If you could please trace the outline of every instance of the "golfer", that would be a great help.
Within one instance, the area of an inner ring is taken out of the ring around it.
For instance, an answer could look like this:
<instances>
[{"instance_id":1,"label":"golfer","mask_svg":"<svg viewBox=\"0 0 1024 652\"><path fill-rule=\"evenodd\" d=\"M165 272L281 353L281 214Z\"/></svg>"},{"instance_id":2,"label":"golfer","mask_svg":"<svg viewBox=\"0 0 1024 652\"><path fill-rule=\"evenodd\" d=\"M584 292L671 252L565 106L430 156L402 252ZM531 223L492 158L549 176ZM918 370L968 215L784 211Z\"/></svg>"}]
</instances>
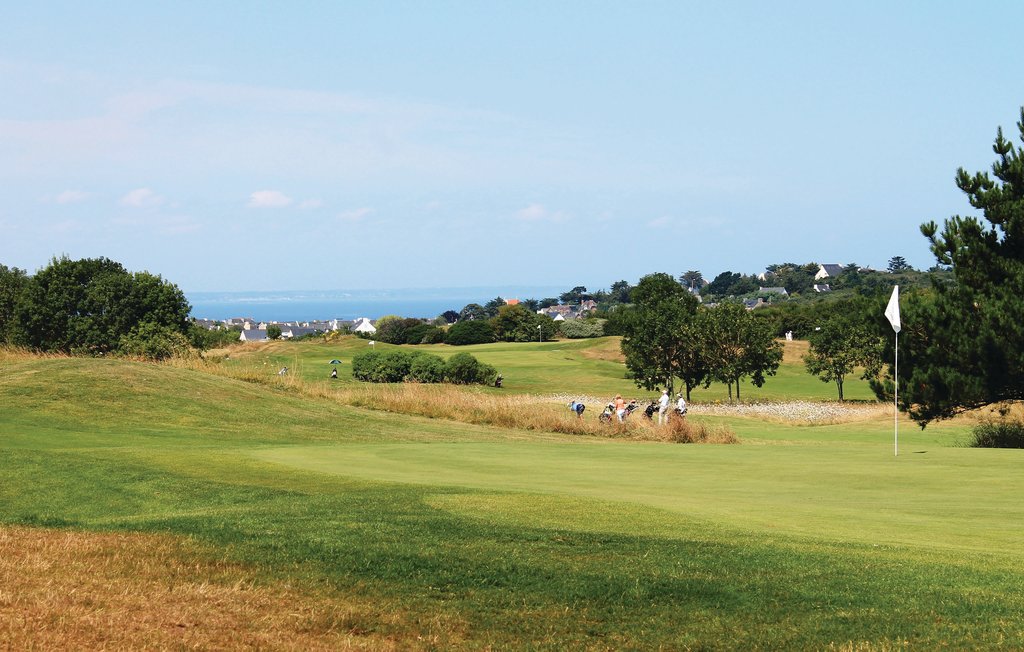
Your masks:
<instances>
[{"instance_id":1,"label":"golfer","mask_svg":"<svg viewBox=\"0 0 1024 652\"><path fill-rule=\"evenodd\" d=\"M615 410L619 423L623 422L625 413L626 403L622 397L621 394L617 394L614 402Z\"/></svg>"},{"instance_id":2,"label":"golfer","mask_svg":"<svg viewBox=\"0 0 1024 652\"><path fill-rule=\"evenodd\" d=\"M582 415L585 410L585 406L583 402L577 400L573 400L568 404L568 408L572 411L575 412L578 418L582 418Z\"/></svg>"},{"instance_id":3,"label":"golfer","mask_svg":"<svg viewBox=\"0 0 1024 652\"><path fill-rule=\"evenodd\" d=\"M669 393L667 388L663 390L663 391L658 401L658 420L659 426L668 422L668 410L670 402Z\"/></svg>"}]
</instances>

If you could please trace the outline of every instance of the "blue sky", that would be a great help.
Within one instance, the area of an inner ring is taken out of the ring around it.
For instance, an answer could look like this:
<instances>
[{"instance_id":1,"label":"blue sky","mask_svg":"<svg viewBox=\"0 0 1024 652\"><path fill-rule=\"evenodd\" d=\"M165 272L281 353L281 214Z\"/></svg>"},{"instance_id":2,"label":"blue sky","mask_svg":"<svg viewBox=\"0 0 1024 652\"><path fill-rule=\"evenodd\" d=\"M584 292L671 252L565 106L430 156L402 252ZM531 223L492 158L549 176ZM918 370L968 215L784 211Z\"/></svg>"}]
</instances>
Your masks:
<instances>
[{"instance_id":1,"label":"blue sky","mask_svg":"<svg viewBox=\"0 0 1024 652\"><path fill-rule=\"evenodd\" d=\"M599 288L657 271L758 272L771 262L839 262L883 267L895 254L924 269L934 263L918 225L971 211L952 181L957 168L989 169L997 125L1013 138L1024 97L1024 40L1014 35L1024 20L1024 3L1016 2L675 2L570 2L18 3L5 9L0 41L0 263L35 271L56 255L113 258L130 269L159 273L187 291L538 285Z\"/></svg>"}]
</instances>

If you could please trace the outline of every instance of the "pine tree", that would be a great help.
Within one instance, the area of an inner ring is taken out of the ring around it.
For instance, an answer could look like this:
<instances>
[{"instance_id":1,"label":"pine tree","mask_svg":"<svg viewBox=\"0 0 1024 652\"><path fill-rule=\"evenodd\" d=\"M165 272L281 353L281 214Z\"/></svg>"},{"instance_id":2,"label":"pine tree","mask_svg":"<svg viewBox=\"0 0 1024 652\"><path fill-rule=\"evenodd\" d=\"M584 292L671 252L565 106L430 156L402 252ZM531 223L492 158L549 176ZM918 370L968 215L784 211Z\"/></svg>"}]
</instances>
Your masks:
<instances>
[{"instance_id":1,"label":"pine tree","mask_svg":"<svg viewBox=\"0 0 1024 652\"><path fill-rule=\"evenodd\" d=\"M1005 139L1000 127L993 148L998 158L991 168L994 179L985 171L971 175L959 168L955 184L967 195L972 207L982 212L983 218L956 215L945 221L941 233L934 221L921 226L940 265L953 267L955 284L935 284L934 296L911 297L904 312L904 324L914 324L901 342L901 368L911 372L899 380L903 406L923 426L932 420L950 417L958 413L991 404L1024 399L1024 150ZM1024 143L1024 106L1017 127Z\"/></svg>"}]
</instances>

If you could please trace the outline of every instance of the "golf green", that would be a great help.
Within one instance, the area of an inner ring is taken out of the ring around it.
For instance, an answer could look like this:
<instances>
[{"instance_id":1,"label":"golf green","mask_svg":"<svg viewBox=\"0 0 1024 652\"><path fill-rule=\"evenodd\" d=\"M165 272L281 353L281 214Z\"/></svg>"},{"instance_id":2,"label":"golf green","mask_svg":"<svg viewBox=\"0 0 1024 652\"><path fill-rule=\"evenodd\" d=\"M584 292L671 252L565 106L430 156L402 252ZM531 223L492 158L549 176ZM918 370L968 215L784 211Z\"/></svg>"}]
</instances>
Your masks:
<instances>
[{"instance_id":1,"label":"golf green","mask_svg":"<svg viewBox=\"0 0 1024 652\"><path fill-rule=\"evenodd\" d=\"M659 508L739 532L766 531L825 540L967 550L985 548L989 553L1016 554L1024 540L1024 480L1014 451L939 448L895 457L883 445L837 444L814 446L696 446L587 441L578 443L534 442L398 443L291 446L249 450L258 459L309 471L368 480L521 494L525 504L538 495L571 497ZM526 508L524 519L536 516Z\"/></svg>"}]
</instances>

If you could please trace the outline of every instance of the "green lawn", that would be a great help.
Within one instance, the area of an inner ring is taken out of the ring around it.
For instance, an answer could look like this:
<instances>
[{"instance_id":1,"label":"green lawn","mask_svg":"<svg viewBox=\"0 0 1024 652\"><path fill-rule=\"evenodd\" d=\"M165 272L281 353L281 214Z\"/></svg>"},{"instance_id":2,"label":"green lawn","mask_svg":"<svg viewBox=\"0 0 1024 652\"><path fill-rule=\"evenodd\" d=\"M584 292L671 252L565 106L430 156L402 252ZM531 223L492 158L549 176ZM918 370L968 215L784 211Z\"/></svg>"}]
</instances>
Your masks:
<instances>
[{"instance_id":1,"label":"green lawn","mask_svg":"<svg viewBox=\"0 0 1024 652\"><path fill-rule=\"evenodd\" d=\"M458 352L469 352L482 361L492 365L504 375L504 391L538 394L572 394L613 397L617 394L640 397L655 393L641 390L627 377L625 367L620 363L594 356L594 352L613 353L618 352L618 337L587 340L568 340L540 343L500 343L455 347L444 345L425 345L403 348L425 351L446 357ZM267 352L246 356L244 347L229 364L244 365L256 364L270 375L285 365L306 380L327 379L331 370L330 360L339 359L344 362L339 367L339 384L351 383L351 359L353 355L368 348L369 341L352 337L333 344L305 342L280 342ZM834 384L825 383L808 374L801 363L786 363L759 389L745 382L740 395L746 401L807 399L812 400L836 400L838 395ZM848 400L875 400L865 380L854 377L847 380L844 392ZM715 384L707 389L696 388L692 397L695 401L724 401L729 398L725 385ZM374 347L383 351L394 346L376 342Z\"/></svg>"},{"instance_id":2,"label":"green lawn","mask_svg":"<svg viewBox=\"0 0 1024 652\"><path fill-rule=\"evenodd\" d=\"M798 427L723 417L745 441L741 445L704 446L643 443L514 431L356 409L280 387L256 385L167 366L97 360L0 361L0 522L98 530L157 531L191 537L232 561L256 567L268 581L283 580L308 590L367 599L405 615L406 622L360 622L359 627L398 638L409 628L429 632L443 623L460 622L451 648L615 649L910 648L1024 648L1023 478L1020 451L966 449L952 446L965 432L958 423L922 431L901 425L901 456L892 457L892 422L883 418L852 424ZM558 392L559 378L607 393L617 382L613 363L583 357L580 343L477 347L480 359L503 361L506 378L522 377L521 391ZM285 360L299 375L317 378L335 354L347 362L363 341L336 347L285 343L255 362L269 369ZM251 365L255 361L238 358L223 364Z\"/></svg>"}]
</instances>

